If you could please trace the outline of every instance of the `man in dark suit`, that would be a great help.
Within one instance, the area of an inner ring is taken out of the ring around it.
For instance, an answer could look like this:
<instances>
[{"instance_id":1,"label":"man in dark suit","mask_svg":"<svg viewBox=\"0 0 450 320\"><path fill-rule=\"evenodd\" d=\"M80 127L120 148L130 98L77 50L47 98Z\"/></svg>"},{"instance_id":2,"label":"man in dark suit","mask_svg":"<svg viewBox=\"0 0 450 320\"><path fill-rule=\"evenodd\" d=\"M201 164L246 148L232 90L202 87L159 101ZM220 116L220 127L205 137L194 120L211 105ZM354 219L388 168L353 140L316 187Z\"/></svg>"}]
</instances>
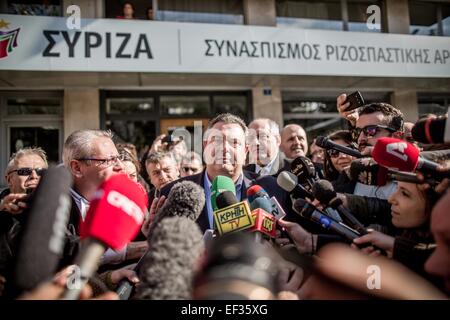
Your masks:
<instances>
[{"instance_id":1,"label":"man in dark suit","mask_svg":"<svg viewBox=\"0 0 450 320\"><path fill-rule=\"evenodd\" d=\"M274 175L283 167L283 160L279 148L281 140L280 136L279 127L277 123L270 119L264 118L260 118L252 121L249 125L248 141L249 143L249 164L243 168L244 170L256 173L261 176Z\"/></svg>"},{"instance_id":2,"label":"man in dark suit","mask_svg":"<svg viewBox=\"0 0 450 320\"><path fill-rule=\"evenodd\" d=\"M243 166L248 148L246 141L247 128L243 120L236 116L231 114L220 114L209 122L208 130L205 134L203 143L206 166L205 170L198 174L180 179L169 184L163 187L160 194L167 197L173 185L178 182L186 180L191 181L199 185L204 189L207 201L203 210L197 222L203 232L213 227L213 212L210 199L211 191L211 184L215 177L219 175L229 176L235 183L236 189L236 196L239 201L246 199L246 190L253 184L258 184L266 190L270 196L275 196L281 205L283 206L289 217L295 216L291 209L291 201L287 192L278 187L275 178L271 176L259 177L256 174L243 170Z\"/></svg>"}]
</instances>

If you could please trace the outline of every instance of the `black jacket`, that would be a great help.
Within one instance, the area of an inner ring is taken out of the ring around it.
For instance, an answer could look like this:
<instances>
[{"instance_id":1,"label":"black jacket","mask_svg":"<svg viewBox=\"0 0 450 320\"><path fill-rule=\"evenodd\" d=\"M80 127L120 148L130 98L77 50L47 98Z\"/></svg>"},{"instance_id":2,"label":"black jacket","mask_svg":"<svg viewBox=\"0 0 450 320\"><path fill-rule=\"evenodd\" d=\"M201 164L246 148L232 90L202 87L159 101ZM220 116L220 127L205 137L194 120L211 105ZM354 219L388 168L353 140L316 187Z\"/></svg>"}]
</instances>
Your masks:
<instances>
[{"instance_id":1,"label":"black jacket","mask_svg":"<svg viewBox=\"0 0 450 320\"><path fill-rule=\"evenodd\" d=\"M336 180L331 181L335 191L339 193L344 193L353 194L354 190L355 190L356 182L351 180L345 173L341 172L338 176Z\"/></svg>"},{"instance_id":2,"label":"black jacket","mask_svg":"<svg viewBox=\"0 0 450 320\"><path fill-rule=\"evenodd\" d=\"M283 157L282 157L280 152L279 151L276 157L269 173L269 175L276 175L279 171L280 169L284 167L284 162ZM254 164L250 164L243 167L244 172L245 171L251 172L256 174L256 165Z\"/></svg>"}]
</instances>

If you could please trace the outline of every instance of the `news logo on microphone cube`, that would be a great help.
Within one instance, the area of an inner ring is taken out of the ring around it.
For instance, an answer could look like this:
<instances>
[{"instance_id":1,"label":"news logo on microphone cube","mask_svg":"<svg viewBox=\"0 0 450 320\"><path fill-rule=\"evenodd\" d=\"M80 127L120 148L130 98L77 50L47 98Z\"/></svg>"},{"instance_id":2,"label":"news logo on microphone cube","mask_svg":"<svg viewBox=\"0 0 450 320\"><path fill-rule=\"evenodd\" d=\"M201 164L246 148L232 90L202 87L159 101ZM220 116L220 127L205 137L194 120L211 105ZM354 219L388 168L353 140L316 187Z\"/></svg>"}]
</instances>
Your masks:
<instances>
[{"instance_id":1,"label":"news logo on microphone cube","mask_svg":"<svg viewBox=\"0 0 450 320\"><path fill-rule=\"evenodd\" d=\"M253 223L250 209L248 203L245 201L238 203L216 211L215 210L214 215L215 225L220 235L228 233L242 230L247 229L253 226Z\"/></svg>"},{"instance_id":2,"label":"news logo on microphone cube","mask_svg":"<svg viewBox=\"0 0 450 320\"><path fill-rule=\"evenodd\" d=\"M276 234L276 220L274 216L266 212L265 210L259 208L252 211L252 218L254 222L254 224L251 229L248 230L251 232L260 232L272 238L275 238Z\"/></svg>"}]
</instances>

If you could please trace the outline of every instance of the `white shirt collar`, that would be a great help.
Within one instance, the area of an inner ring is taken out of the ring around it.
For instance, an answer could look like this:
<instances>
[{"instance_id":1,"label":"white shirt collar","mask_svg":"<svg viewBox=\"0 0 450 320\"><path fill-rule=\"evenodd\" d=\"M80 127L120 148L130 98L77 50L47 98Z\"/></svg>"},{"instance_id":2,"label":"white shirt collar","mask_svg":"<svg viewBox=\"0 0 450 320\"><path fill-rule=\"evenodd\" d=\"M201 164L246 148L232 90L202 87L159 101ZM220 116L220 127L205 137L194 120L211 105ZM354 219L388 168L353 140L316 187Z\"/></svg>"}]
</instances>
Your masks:
<instances>
[{"instance_id":1,"label":"white shirt collar","mask_svg":"<svg viewBox=\"0 0 450 320\"><path fill-rule=\"evenodd\" d=\"M71 195L73 198L81 214L81 217L84 222L84 220L85 219L88 209L89 211L90 202L78 193L73 189L71 187L70 191Z\"/></svg>"},{"instance_id":2,"label":"white shirt collar","mask_svg":"<svg viewBox=\"0 0 450 320\"><path fill-rule=\"evenodd\" d=\"M269 175L271 171L271 169L277 157L274 157L266 166L262 167L255 163L255 172L259 174L261 176Z\"/></svg>"}]
</instances>

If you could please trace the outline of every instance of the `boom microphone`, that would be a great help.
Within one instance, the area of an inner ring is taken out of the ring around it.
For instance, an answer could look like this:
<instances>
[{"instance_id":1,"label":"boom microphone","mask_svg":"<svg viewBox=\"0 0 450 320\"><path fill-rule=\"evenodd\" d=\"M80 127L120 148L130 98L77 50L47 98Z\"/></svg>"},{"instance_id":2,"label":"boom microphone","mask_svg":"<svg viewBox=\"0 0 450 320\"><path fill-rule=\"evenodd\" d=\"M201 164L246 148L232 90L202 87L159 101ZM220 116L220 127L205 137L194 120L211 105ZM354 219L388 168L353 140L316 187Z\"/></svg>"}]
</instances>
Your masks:
<instances>
[{"instance_id":1,"label":"boom microphone","mask_svg":"<svg viewBox=\"0 0 450 320\"><path fill-rule=\"evenodd\" d=\"M423 143L427 144L450 143L450 121L447 115L436 118L431 117L424 119L418 121L413 127L411 131L412 136L414 140Z\"/></svg>"},{"instance_id":2,"label":"boom microphone","mask_svg":"<svg viewBox=\"0 0 450 320\"><path fill-rule=\"evenodd\" d=\"M358 158L360 158L364 156L358 151L354 149L344 146L341 145L334 142L327 137L323 136L318 136L315 141L315 144L320 147L326 149L332 149L349 155Z\"/></svg>"},{"instance_id":3,"label":"boom microphone","mask_svg":"<svg viewBox=\"0 0 450 320\"><path fill-rule=\"evenodd\" d=\"M165 300L170 299L192 299L192 284L194 277L194 268L204 251L204 243L202 238L202 234L197 224L191 219L181 216L174 216L161 221L149 239L150 248L142 263L139 274L139 278L142 282L137 288L135 299Z\"/></svg>"},{"instance_id":4,"label":"boom microphone","mask_svg":"<svg viewBox=\"0 0 450 320\"><path fill-rule=\"evenodd\" d=\"M193 221L197 220L201 213L205 204L205 197L204 190L198 185L190 181L183 181L173 185L164 204L156 216L149 229L149 235L151 235L163 219L176 216L188 218ZM133 283L127 279L123 279L118 285L116 290L121 300L127 300L132 295L134 287ZM134 270L138 273L147 254L144 254L138 262ZM235 195L231 192L230 192L233 196Z\"/></svg>"},{"instance_id":5,"label":"boom microphone","mask_svg":"<svg viewBox=\"0 0 450 320\"><path fill-rule=\"evenodd\" d=\"M57 270L59 262L63 254L66 226L69 219L69 215L71 202L69 194L72 181L70 173L63 167L50 166L43 175L37 188L30 206L30 210L27 214L23 230L20 237L15 264L13 268L12 289L18 293L34 288L40 283L52 277Z\"/></svg>"},{"instance_id":6,"label":"boom microphone","mask_svg":"<svg viewBox=\"0 0 450 320\"><path fill-rule=\"evenodd\" d=\"M101 257L107 247L117 250L121 249L135 237L139 230L143 222L148 200L147 194L141 185L131 180L124 174L120 174L113 176L103 183L96 192L88 210L85 221L80 224L80 234L82 241L82 247L76 259L77 270L75 274L80 276L73 286L68 282L64 295L64 299L71 300L77 299L84 285L97 269Z\"/></svg>"},{"instance_id":7,"label":"boom microphone","mask_svg":"<svg viewBox=\"0 0 450 320\"><path fill-rule=\"evenodd\" d=\"M159 222L166 217L177 216L183 216L195 221L197 220L201 213L205 204L205 194L203 189L198 185L190 181L182 181L174 184L170 191L164 204L161 208L159 213L156 216L149 229L149 235Z\"/></svg>"}]
</instances>

